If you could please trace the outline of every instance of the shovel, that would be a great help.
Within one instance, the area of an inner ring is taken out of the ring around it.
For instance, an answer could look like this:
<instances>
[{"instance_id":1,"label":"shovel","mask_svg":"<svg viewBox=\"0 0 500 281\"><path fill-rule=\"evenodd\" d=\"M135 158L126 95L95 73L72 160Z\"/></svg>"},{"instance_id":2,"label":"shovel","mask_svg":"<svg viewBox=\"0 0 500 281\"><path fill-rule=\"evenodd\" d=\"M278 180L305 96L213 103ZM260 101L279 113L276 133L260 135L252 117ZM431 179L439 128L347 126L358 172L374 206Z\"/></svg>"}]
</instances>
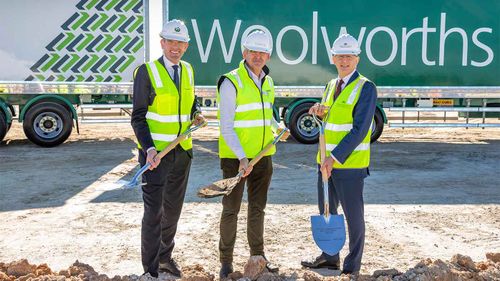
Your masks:
<instances>
[{"instance_id":1,"label":"shovel","mask_svg":"<svg viewBox=\"0 0 500 281\"><path fill-rule=\"evenodd\" d=\"M211 198L225 195L229 195L241 179L243 175L243 171L241 171L234 177L225 179L217 181L207 186L201 187L198 191L197 195L201 198ZM275 138L272 142L265 146L263 150L249 162L248 166L254 166L281 138L285 132L290 131L285 127Z\"/></svg>"},{"instance_id":2,"label":"shovel","mask_svg":"<svg viewBox=\"0 0 500 281\"><path fill-rule=\"evenodd\" d=\"M164 149L159 153L156 156L157 159L161 159L173 149L182 141L188 138L191 133L207 125L206 121L201 124L190 128L180 135L175 139ZM121 184L121 188L125 189L129 189L137 187L141 185L140 180L141 175L147 170L148 170L151 165L150 163L146 163L143 167L141 167L139 171L138 170L130 182L120 181L117 183Z\"/></svg>"},{"instance_id":3,"label":"shovel","mask_svg":"<svg viewBox=\"0 0 500 281\"><path fill-rule=\"evenodd\" d=\"M324 215L315 215L311 216L311 227L314 241L323 252L332 256L340 252L345 242L346 238L344 219L344 215L332 215L329 211L329 200L328 179L327 170L321 170L324 199ZM313 115L314 119L317 123L320 130L319 142L321 163L324 162L326 155L326 145L324 133L324 123L317 118L316 115Z\"/></svg>"}]
</instances>

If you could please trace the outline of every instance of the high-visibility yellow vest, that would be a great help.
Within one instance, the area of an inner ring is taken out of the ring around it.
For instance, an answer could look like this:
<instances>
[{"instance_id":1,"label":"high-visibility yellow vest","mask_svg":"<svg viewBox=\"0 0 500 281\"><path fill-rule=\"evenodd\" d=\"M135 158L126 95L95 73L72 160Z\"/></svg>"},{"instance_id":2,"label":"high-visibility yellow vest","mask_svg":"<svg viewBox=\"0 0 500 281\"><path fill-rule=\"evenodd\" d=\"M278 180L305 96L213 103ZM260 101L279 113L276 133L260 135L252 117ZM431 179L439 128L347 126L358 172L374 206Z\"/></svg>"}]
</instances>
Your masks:
<instances>
[{"instance_id":1,"label":"high-visibility yellow vest","mask_svg":"<svg viewBox=\"0 0 500 281\"><path fill-rule=\"evenodd\" d=\"M222 76L229 79L236 88L236 107L234 121L234 130L242 146L247 158L253 158L268 144L272 142L274 138L271 123L273 117L274 89L274 84L271 76L266 76L260 91L258 87L252 79L245 66L243 61L241 61L238 68ZM226 143L221 133L219 139L219 158L229 158L238 159L236 155ZM265 156L275 154L275 148L274 146ZM218 90L217 93L217 102L219 103L221 98ZM218 112L218 118L220 121L220 109Z\"/></svg>"},{"instance_id":2,"label":"high-visibility yellow vest","mask_svg":"<svg viewBox=\"0 0 500 281\"><path fill-rule=\"evenodd\" d=\"M332 151L350 131L353 127L353 111L358 101L364 84L370 80L360 75L356 79L349 84L342 90L337 99L334 102L334 93L337 86L337 79L332 79L329 83L323 95L323 100L322 104L330 107L329 111L326 116L325 132L326 152L326 157L329 157ZM348 157L342 165L335 161L334 168L339 169L350 169L365 168L369 166L370 158L370 148L371 126L363 140ZM317 162L320 163L320 155L318 151Z\"/></svg>"},{"instance_id":3,"label":"high-visibility yellow vest","mask_svg":"<svg viewBox=\"0 0 500 281\"><path fill-rule=\"evenodd\" d=\"M194 93L194 77L193 70L190 64L184 61L180 61L180 93L177 89L173 80L164 66L159 61L155 60L146 64L147 69L151 83L156 95L152 104L148 108L146 119L156 150L161 151L172 142L175 138L188 129L191 123L191 112L193 103L195 98ZM190 137L179 143L184 150L192 149L192 139Z\"/></svg>"}]
</instances>

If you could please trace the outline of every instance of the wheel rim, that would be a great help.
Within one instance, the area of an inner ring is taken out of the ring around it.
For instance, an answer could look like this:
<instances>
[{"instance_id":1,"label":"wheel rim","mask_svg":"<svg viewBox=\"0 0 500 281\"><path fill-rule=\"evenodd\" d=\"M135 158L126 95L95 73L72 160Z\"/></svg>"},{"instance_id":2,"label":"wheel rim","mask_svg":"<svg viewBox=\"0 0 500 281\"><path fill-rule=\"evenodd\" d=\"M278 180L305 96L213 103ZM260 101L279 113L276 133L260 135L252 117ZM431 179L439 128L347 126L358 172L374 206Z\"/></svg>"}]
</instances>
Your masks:
<instances>
[{"instance_id":1,"label":"wheel rim","mask_svg":"<svg viewBox=\"0 0 500 281\"><path fill-rule=\"evenodd\" d=\"M45 139L49 139L57 137L62 131L63 127L63 122L60 116L53 112L41 112L35 119L33 123L33 127L36 134L40 137Z\"/></svg>"},{"instance_id":2,"label":"wheel rim","mask_svg":"<svg viewBox=\"0 0 500 281\"><path fill-rule=\"evenodd\" d=\"M315 138L319 132L319 129L312 116L307 113L302 113L304 114L300 115L297 121L297 125L298 131L301 135L307 138Z\"/></svg>"}]
</instances>

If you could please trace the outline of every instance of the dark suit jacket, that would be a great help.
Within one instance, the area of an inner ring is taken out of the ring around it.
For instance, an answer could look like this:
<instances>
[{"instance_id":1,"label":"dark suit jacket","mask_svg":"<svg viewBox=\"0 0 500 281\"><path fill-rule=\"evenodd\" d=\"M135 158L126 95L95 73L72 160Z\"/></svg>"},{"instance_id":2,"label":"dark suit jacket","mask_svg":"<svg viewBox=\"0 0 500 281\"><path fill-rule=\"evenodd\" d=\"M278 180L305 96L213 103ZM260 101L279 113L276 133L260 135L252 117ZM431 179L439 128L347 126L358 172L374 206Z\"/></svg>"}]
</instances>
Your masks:
<instances>
[{"instance_id":1,"label":"dark suit jacket","mask_svg":"<svg viewBox=\"0 0 500 281\"><path fill-rule=\"evenodd\" d=\"M142 64L137 70L135 74L133 88L133 110L131 118L131 124L138 141L145 153L147 149L154 146L150 131L146 121L146 115L148 110L148 106L153 102L154 96L154 90L151 83L147 69L145 64ZM195 113L201 111L195 97L191 112L191 119L193 119ZM164 68L165 67L162 56L158 60ZM192 155L190 151L190 155Z\"/></svg>"},{"instance_id":2,"label":"dark suit jacket","mask_svg":"<svg viewBox=\"0 0 500 281\"><path fill-rule=\"evenodd\" d=\"M376 108L377 92L375 84L371 82L365 82L361 91L359 99L353 111L353 127L349 133L344 137L331 153L336 159L342 163L344 163L347 158L362 141L366 135L371 125ZM368 169L332 169L332 178L357 177L366 177L369 173ZM353 82L360 74L356 71L355 71L346 86Z\"/></svg>"}]
</instances>

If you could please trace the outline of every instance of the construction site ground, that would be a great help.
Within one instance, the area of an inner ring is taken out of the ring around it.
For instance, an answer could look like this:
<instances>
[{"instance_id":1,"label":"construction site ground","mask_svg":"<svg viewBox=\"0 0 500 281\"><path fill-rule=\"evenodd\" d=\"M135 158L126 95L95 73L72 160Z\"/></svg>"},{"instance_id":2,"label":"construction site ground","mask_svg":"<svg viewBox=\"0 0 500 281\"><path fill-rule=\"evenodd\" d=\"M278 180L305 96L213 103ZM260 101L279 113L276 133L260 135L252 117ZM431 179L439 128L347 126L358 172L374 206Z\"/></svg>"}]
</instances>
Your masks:
<instances>
[{"instance_id":1,"label":"construction site ground","mask_svg":"<svg viewBox=\"0 0 500 281\"><path fill-rule=\"evenodd\" d=\"M9 262L25 258L34 264L46 263L54 270L66 269L76 260L92 265L97 272L112 275L142 274L140 254L140 229L143 206L140 189L116 190L118 180L129 180L137 169L137 156L132 129L129 124L86 124L80 127L80 136L74 132L66 143L54 148L40 148L25 139L21 125L16 122L0 147L0 262ZM392 129L386 127L381 139L372 146L371 176L366 179L364 194L366 223L366 242L361 273L370 274L377 269L394 268L403 271L425 258L449 260L456 253L468 255L475 261L485 260L486 252L500 252L500 129ZM291 139L278 145L278 151L274 158L274 175L269 193L265 224L265 255L290 276L304 272L300 265L301 258L317 255L319 251L312 239L309 217L318 213L316 182L315 145L303 145ZM216 276L219 270L218 251L219 219L221 210L220 199L201 199L196 196L196 188L222 178L217 153L218 128L210 127L194 133L194 157L184 208L179 223L174 256L181 266L199 264ZM246 204L242 204L235 253L235 269L242 271L249 254L246 238ZM340 253L345 257L347 246Z\"/></svg>"}]
</instances>

